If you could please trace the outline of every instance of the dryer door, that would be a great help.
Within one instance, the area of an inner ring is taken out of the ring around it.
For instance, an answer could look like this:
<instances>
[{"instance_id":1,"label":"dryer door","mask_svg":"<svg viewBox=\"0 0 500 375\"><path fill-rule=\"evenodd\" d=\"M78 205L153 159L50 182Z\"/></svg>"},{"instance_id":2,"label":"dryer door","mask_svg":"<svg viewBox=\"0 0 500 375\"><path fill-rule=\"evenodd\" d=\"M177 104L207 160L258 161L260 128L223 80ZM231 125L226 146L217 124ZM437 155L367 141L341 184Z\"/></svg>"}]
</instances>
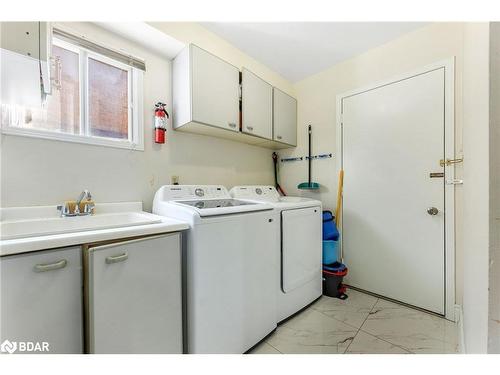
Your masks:
<instances>
[{"instance_id":1,"label":"dryer door","mask_svg":"<svg viewBox=\"0 0 500 375\"><path fill-rule=\"evenodd\" d=\"M287 293L301 286L315 278L321 277L322 257L322 225L321 210L319 206L317 207L305 208L282 211L282 279L281 286L284 293Z\"/></svg>"}]
</instances>

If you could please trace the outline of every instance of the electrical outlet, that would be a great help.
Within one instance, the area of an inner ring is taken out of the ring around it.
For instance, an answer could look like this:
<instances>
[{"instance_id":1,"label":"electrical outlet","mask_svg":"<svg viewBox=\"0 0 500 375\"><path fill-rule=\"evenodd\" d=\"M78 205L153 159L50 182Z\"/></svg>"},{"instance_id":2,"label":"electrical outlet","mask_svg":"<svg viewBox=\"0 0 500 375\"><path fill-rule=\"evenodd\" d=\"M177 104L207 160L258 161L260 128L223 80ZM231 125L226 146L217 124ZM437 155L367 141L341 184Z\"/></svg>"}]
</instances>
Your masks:
<instances>
[{"instance_id":1,"label":"electrical outlet","mask_svg":"<svg viewBox=\"0 0 500 375\"><path fill-rule=\"evenodd\" d=\"M171 184L174 185L178 185L179 183L179 176L171 176Z\"/></svg>"}]
</instances>

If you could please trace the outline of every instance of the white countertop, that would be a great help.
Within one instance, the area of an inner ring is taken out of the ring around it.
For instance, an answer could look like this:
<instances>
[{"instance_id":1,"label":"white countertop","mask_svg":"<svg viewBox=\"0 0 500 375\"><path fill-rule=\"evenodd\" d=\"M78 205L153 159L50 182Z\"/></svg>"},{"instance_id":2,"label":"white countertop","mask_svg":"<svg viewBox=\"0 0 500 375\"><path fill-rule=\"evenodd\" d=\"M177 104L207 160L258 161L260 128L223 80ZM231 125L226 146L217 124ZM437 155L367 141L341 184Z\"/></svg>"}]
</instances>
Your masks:
<instances>
[{"instance_id":1,"label":"white countertop","mask_svg":"<svg viewBox=\"0 0 500 375\"><path fill-rule=\"evenodd\" d=\"M154 220L161 220L158 222L150 224L110 228L95 230L89 230L69 233L10 239L0 241L0 256L10 255L29 252L39 250L85 244L103 241L180 231L190 229L187 223L171 218L158 216L142 211L142 202L127 202L125 203L112 203L96 204L96 215L103 215L121 212L131 212L140 213L149 217ZM58 214L55 206L42 206L38 207L27 207L5 208L0 209L1 218L2 222L11 222L21 220L43 218L58 217Z\"/></svg>"}]
</instances>

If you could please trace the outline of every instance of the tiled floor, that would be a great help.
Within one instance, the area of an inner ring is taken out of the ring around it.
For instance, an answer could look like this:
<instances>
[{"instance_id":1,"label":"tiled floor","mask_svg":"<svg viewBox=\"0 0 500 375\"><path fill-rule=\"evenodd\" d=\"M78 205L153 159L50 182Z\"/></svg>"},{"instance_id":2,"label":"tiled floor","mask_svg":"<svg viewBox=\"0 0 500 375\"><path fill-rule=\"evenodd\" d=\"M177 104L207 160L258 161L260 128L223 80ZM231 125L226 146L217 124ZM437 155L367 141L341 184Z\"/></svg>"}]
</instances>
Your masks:
<instances>
[{"instance_id":1,"label":"tiled floor","mask_svg":"<svg viewBox=\"0 0 500 375\"><path fill-rule=\"evenodd\" d=\"M323 296L307 309L280 325L272 335L252 350L251 354L272 354L358 353L389 354L418 353L458 353L458 345L456 324L439 317L350 289L347 293L350 298L343 300Z\"/></svg>"}]
</instances>

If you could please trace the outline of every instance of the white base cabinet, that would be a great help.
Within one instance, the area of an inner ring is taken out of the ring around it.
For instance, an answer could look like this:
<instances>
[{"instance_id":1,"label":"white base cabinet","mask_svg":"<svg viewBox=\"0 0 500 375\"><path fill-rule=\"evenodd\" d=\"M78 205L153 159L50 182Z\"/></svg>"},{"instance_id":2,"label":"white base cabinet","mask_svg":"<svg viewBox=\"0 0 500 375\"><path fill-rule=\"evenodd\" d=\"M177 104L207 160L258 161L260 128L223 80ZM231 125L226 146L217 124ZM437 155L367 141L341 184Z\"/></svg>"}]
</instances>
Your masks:
<instances>
[{"instance_id":1,"label":"white base cabinet","mask_svg":"<svg viewBox=\"0 0 500 375\"><path fill-rule=\"evenodd\" d=\"M1 290L0 301L1 309L0 342L8 340L17 347L16 353L48 353L52 354L73 353L83 353L83 325L81 247L71 247L60 249L42 251L31 253L0 257ZM48 343L48 350L28 352L22 350L25 342L38 343L42 349L46 346L42 343Z\"/></svg>"},{"instance_id":2,"label":"white base cabinet","mask_svg":"<svg viewBox=\"0 0 500 375\"><path fill-rule=\"evenodd\" d=\"M84 259L86 267L86 275L85 288L87 312L86 333L87 349L88 353L182 353L182 306L181 283L181 257L180 234L174 233L84 248Z\"/></svg>"}]
</instances>

